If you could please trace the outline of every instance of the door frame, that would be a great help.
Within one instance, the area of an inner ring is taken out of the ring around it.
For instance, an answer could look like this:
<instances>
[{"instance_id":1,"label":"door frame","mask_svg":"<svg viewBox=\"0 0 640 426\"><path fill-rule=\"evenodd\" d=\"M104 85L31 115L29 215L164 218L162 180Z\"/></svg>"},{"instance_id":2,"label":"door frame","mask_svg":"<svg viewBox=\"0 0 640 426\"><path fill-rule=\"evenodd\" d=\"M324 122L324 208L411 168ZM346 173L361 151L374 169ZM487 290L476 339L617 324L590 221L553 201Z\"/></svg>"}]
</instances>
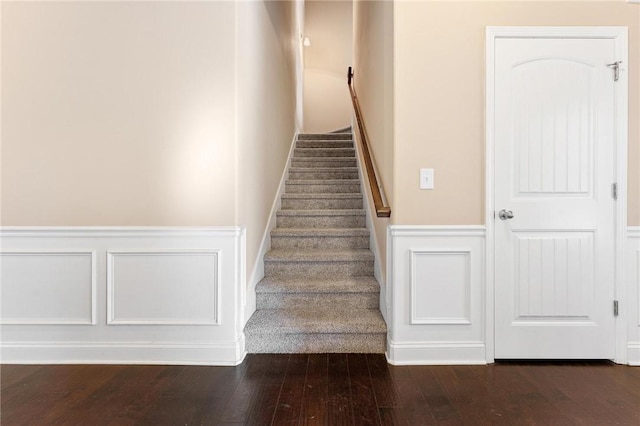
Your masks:
<instances>
[{"instance_id":1,"label":"door frame","mask_svg":"<svg viewBox=\"0 0 640 426\"><path fill-rule=\"evenodd\" d=\"M614 40L617 61L622 61L619 78L614 89L615 124L615 162L614 167L618 188L615 217L615 266L614 294L620 305L619 316L615 318L615 363L627 364L627 335L625 311L627 291L624 270L627 218L628 101L628 28L623 26L555 27L497 26L487 26L486 30L485 107L485 215L486 236L485 257L485 342L487 363L494 363L495 349L495 251L494 211L495 159L494 155L495 97L494 91L495 67L495 43L498 38L563 38L610 39Z\"/></svg>"}]
</instances>

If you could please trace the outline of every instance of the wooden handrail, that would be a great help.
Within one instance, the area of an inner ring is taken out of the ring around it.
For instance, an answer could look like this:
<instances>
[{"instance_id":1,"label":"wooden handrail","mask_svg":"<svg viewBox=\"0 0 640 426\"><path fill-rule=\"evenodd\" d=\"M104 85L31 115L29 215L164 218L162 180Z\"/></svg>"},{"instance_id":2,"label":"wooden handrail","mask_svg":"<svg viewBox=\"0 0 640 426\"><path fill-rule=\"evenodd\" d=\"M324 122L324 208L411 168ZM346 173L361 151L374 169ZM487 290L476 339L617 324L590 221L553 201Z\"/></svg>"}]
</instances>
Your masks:
<instances>
[{"instance_id":1,"label":"wooden handrail","mask_svg":"<svg viewBox=\"0 0 640 426\"><path fill-rule=\"evenodd\" d=\"M348 67L348 84L358 126L359 133L362 146L362 150L370 188L377 217L390 217L391 213L391 208L384 205L376 172L374 168L365 127L358 99L352 84L353 76L352 67Z\"/></svg>"}]
</instances>

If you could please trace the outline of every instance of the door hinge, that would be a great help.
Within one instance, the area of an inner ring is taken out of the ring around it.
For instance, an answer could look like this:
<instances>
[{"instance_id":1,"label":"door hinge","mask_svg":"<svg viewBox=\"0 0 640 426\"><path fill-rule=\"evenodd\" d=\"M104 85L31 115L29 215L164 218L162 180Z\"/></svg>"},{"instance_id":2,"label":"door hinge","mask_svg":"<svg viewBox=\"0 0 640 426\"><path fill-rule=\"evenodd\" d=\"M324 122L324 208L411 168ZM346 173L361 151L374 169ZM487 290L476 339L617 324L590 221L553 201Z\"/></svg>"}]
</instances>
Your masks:
<instances>
[{"instance_id":1,"label":"door hinge","mask_svg":"<svg viewBox=\"0 0 640 426\"><path fill-rule=\"evenodd\" d=\"M612 198L615 200L619 199L618 198L618 187L617 183L613 183L612 186Z\"/></svg>"},{"instance_id":2,"label":"door hinge","mask_svg":"<svg viewBox=\"0 0 640 426\"><path fill-rule=\"evenodd\" d=\"M607 64L607 67L609 67L613 69L614 73L613 77L615 82L619 80L619 75L620 63L621 65L622 61L616 61L616 62L609 64Z\"/></svg>"},{"instance_id":3,"label":"door hinge","mask_svg":"<svg viewBox=\"0 0 640 426\"><path fill-rule=\"evenodd\" d=\"M616 318L619 314L619 304L617 300L614 300L613 303L613 309L614 315Z\"/></svg>"}]
</instances>

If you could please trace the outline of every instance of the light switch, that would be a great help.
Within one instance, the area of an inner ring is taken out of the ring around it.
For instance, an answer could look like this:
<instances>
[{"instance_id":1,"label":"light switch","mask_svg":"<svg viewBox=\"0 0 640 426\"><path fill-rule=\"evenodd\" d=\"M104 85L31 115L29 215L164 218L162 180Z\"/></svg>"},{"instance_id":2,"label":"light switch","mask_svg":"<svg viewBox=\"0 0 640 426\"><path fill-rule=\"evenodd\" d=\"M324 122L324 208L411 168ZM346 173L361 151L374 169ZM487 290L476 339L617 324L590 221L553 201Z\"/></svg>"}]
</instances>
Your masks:
<instances>
[{"instance_id":1,"label":"light switch","mask_svg":"<svg viewBox=\"0 0 640 426\"><path fill-rule=\"evenodd\" d=\"M420 189L434 189L434 169L422 168L420 170Z\"/></svg>"}]
</instances>

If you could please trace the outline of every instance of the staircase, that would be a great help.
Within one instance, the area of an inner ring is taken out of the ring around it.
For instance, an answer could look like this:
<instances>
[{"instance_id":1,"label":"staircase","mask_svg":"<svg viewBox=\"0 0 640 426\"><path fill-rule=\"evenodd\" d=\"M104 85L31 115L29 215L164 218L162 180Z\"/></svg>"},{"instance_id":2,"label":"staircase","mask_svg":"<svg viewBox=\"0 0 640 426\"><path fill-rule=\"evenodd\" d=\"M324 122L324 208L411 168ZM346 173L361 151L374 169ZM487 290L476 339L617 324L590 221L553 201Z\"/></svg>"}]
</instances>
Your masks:
<instances>
[{"instance_id":1,"label":"staircase","mask_svg":"<svg viewBox=\"0 0 640 426\"><path fill-rule=\"evenodd\" d=\"M281 208L277 213L277 227L271 232L271 250L264 256L265 276L256 286L257 309L245 327L246 346L248 353L383 353L385 349L386 326L379 310L379 285L373 275L374 256L369 249L369 232L365 224L365 215L352 135L348 133L300 134L296 143Z\"/></svg>"}]
</instances>

